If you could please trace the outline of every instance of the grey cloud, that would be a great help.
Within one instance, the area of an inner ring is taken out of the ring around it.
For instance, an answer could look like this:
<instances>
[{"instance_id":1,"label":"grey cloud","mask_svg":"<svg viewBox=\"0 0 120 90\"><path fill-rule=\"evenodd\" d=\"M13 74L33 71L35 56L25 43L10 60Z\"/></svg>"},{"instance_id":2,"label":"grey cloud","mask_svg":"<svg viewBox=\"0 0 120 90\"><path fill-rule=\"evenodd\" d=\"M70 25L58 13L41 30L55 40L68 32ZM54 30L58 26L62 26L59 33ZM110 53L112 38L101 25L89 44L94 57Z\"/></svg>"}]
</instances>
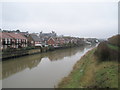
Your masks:
<instances>
[{"instance_id":1,"label":"grey cloud","mask_svg":"<svg viewBox=\"0 0 120 90\"><path fill-rule=\"evenodd\" d=\"M88 36L93 37L91 36L98 37L108 37L114 34L116 34L117 30L117 21L118 19L117 14L118 16L117 7L117 3L3 3L3 8L2 6L3 14L2 12L3 17L2 18L3 24L3 28L12 29L20 28L22 30L26 30L32 32L37 31L35 32L39 32L42 30L48 32L53 29L54 30L60 34L72 35L77 36Z\"/></svg>"}]
</instances>

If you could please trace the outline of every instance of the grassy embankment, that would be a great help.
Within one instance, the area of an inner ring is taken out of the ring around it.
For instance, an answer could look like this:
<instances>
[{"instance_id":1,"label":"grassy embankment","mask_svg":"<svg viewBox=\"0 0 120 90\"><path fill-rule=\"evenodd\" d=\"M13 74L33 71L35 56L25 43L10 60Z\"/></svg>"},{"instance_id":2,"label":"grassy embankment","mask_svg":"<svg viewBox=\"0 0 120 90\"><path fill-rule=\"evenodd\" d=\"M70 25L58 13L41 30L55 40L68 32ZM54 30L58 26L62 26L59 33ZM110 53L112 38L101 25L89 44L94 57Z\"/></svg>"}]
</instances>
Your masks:
<instances>
[{"instance_id":1,"label":"grassy embankment","mask_svg":"<svg viewBox=\"0 0 120 90\"><path fill-rule=\"evenodd\" d=\"M58 87L61 88L118 88L118 64L119 64L115 59L114 61L112 56L112 59L113 60L111 60L107 58L106 59L108 60L101 60L101 58L100 58L96 55L95 54L95 53L98 49L98 47L88 52L75 64L71 73L67 77L63 78L61 82L59 83ZM108 50L112 50L112 51L116 50L117 52L118 48L118 47L111 44L107 44ZM104 54L106 55L105 52Z\"/></svg>"}]
</instances>

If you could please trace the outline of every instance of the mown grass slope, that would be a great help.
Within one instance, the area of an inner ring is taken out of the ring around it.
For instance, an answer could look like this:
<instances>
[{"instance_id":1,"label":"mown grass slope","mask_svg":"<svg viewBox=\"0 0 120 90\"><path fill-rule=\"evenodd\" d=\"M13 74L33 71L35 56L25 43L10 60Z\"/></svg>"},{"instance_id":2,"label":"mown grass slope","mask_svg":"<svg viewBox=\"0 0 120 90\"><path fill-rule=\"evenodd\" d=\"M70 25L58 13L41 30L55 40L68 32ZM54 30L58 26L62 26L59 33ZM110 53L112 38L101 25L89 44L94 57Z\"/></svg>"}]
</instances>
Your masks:
<instances>
[{"instance_id":1,"label":"mown grass slope","mask_svg":"<svg viewBox=\"0 0 120 90\"><path fill-rule=\"evenodd\" d=\"M58 87L61 88L118 88L118 62L114 61L106 61L102 62L99 60L98 59L94 54L94 53L96 49L94 49L90 51L85 55L75 64L72 71L69 75L68 77L63 78L61 82L59 83Z\"/></svg>"}]
</instances>

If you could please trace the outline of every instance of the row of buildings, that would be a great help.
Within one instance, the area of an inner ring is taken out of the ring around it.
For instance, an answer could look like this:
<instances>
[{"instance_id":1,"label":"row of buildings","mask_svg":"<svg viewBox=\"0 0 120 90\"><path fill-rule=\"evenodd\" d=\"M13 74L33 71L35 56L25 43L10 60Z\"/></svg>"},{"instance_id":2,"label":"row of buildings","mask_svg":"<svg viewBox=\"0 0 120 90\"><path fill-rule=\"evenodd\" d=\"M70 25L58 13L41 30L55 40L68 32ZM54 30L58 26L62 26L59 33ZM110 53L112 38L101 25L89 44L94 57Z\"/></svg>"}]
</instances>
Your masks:
<instances>
[{"instance_id":1,"label":"row of buildings","mask_svg":"<svg viewBox=\"0 0 120 90\"><path fill-rule=\"evenodd\" d=\"M0 33L1 49L14 48L18 48L29 47L33 46L36 47L41 46L39 47L45 46L52 45L50 46L58 47L64 44L73 43L80 44L84 43L84 38L67 37L63 36L57 36L57 34L53 31L50 33L42 33L44 32L36 33L21 32L18 30L14 31L2 30Z\"/></svg>"}]
</instances>

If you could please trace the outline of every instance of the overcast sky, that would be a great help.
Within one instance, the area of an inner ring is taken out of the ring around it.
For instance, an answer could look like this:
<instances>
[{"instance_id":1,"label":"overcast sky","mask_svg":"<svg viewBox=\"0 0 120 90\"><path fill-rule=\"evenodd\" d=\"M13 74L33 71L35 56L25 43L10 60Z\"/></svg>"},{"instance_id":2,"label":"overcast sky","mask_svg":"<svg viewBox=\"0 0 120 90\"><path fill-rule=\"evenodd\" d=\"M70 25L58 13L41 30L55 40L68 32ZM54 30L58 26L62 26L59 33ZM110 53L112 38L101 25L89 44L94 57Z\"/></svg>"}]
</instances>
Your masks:
<instances>
[{"instance_id":1,"label":"overcast sky","mask_svg":"<svg viewBox=\"0 0 120 90\"><path fill-rule=\"evenodd\" d=\"M52 30L56 32L59 35L66 35L82 37L89 37L106 38L110 37L118 33L118 7L117 2L72 2L62 2L58 3L52 2L53 3L45 2L38 2L40 3L32 2L33 3L25 2L5 2L1 4L0 5L0 9L2 4L2 17L0 15L0 19L2 18L2 26L0 23L0 27L3 29L14 30L18 29L22 31L37 32L43 31L44 32L51 32Z\"/></svg>"}]
</instances>

